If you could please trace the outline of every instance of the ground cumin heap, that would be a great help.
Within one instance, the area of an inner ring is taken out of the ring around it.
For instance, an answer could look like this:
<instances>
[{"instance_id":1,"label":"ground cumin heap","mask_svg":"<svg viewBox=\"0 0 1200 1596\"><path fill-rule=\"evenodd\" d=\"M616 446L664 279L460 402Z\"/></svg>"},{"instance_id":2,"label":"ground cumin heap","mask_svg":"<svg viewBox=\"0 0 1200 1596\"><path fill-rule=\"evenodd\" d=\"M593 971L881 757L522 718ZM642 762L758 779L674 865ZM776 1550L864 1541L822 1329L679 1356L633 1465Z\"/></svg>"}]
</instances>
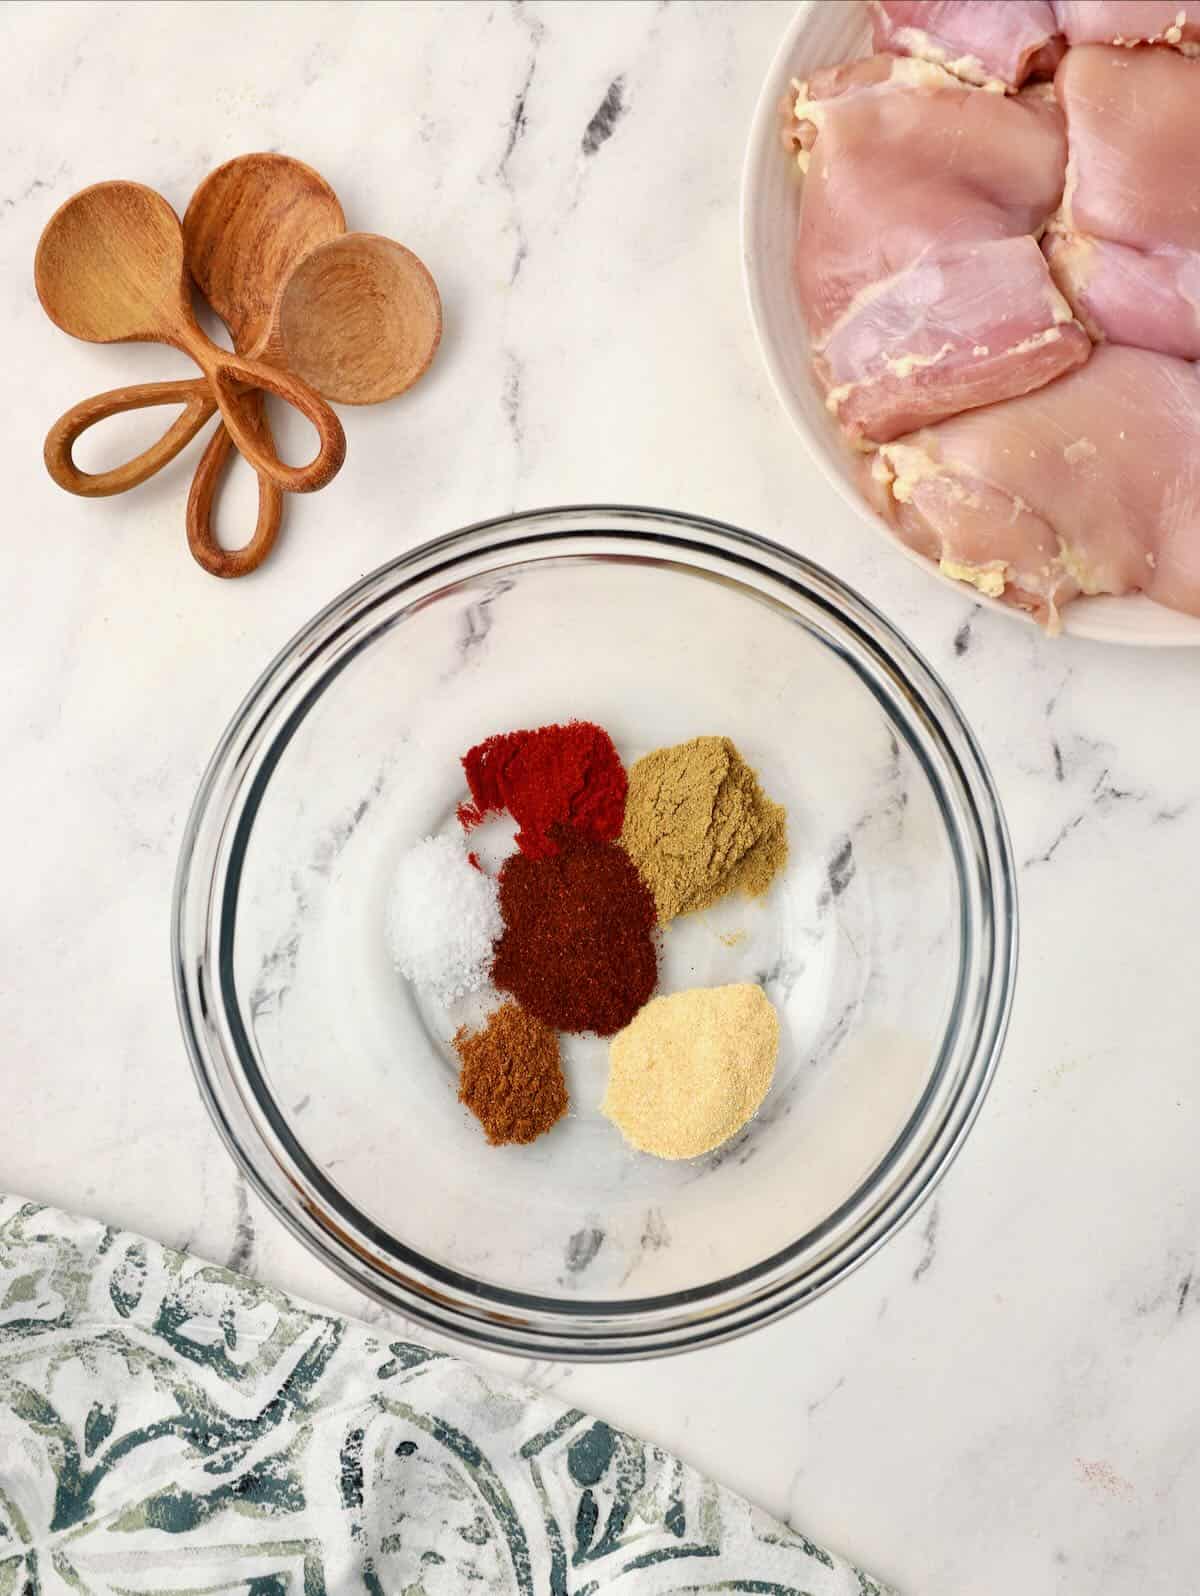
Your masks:
<instances>
[{"instance_id":1,"label":"ground cumin heap","mask_svg":"<svg viewBox=\"0 0 1200 1596\"><path fill-rule=\"evenodd\" d=\"M786 809L766 798L756 776L728 737L703 736L653 752L635 763L630 772L621 842L652 892L660 925L677 916L706 908L731 891L760 896L787 860Z\"/></svg>"},{"instance_id":2,"label":"ground cumin heap","mask_svg":"<svg viewBox=\"0 0 1200 1596\"><path fill-rule=\"evenodd\" d=\"M490 1144L529 1143L551 1128L568 1108L568 1095L562 1071L558 1039L554 1031L511 1001L491 1014L482 1030L473 1032L462 1026L454 1037L454 1046L462 1063L458 1098L480 1120Z\"/></svg>"}]
</instances>

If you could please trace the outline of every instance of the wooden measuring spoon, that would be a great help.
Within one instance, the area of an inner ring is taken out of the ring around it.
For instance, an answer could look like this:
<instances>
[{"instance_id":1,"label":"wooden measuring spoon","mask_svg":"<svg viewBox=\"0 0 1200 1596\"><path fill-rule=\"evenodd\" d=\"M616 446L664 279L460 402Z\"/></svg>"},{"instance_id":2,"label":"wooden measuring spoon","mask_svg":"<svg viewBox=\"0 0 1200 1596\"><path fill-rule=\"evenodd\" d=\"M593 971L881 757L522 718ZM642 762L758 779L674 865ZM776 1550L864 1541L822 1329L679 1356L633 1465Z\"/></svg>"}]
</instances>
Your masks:
<instances>
[{"instance_id":1,"label":"wooden measuring spoon","mask_svg":"<svg viewBox=\"0 0 1200 1596\"><path fill-rule=\"evenodd\" d=\"M41 237L35 261L35 287L48 316L70 334L92 342L160 341L185 351L200 365L235 443L256 470L287 491L313 491L328 482L344 461L345 438L339 421L327 404L304 383L278 368L220 349L199 328L188 304L182 229L174 212L160 195L138 183L113 182L94 185L67 201L52 217ZM240 398L244 388L273 392L298 408L315 427L321 444L316 457L302 467L282 463Z\"/></svg>"},{"instance_id":2,"label":"wooden measuring spoon","mask_svg":"<svg viewBox=\"0 0 1200 1596\"><path fill-rule=\"evenodd\" d=\"M419 258L399 243L376 234L347 233L316 248L299 263L284 285L276 319L282 356L288 368L335 402L362 405L380 402L404 392L428 369L439 344L443 326L441 302L434 279Z\"/></svg>"},{"instance_id":3,"label":"wooden measuring spoon","mask_svg":"<svg viewBox=\"0 0 1200 1596\"><path fill-rule=\"evenodd\" d=\"M194 195L183 222L186 263L229 328L239 353L261 359L270 307L292 267L314 246L345 231L345 219L335 194L319 173L304 163L279 154L251 154L227 162L208 177ZM104 496L123 492L144 482L176 457L217 410L216 402L204 378L118 388L82 401L58 419L47 435L43 454L49 474L61 487L79 496ZM186 407L161 439L133 459L101 473L81 471L73 459L73 447L80 434L109 417L132 409L179 402ZM260 476L260 498L278 499L279 489ZM252 395L244 401L251 411L258 409Z\"/></svg>"},{"instance_id":4,"label":"wooden measuring spoon","mask_svg":"<svg viewBox=\"0 0 1200 1596\"><path fill-rule=\"evenodd\" d=\"M197 188L184 215L182 228L187 269L212 308L228 327L240 353L268 361L274 313L281 291L299 262L318 246L345 233L345 215L333 189L319 173L301 161L277 153L258 153L237 157L217 168Z\"/></svg>"},{"instance_id":5,"label":"wooden measuring spoon","mask_svg":"<svg viewBox=\"0 0 1200 1596\"><path fill-rule=\"evenodd\" d=\"M304 163L281 154L261 153L234 158L209 174L194 194L182 221L186 263L196 284L229 329L238 352L277 366L283 363L271 354L273 315L284 286L294 268L313 248L345 232L345 217L334 191L321 175ZM253 537L239 549L227 549L218 542L212 524L213 504L234 443L226 427L219 425L198 465L189 494L186 515L187 540L194 558L211 574L231 579L256 569L273 545L281 523L282 499L277 487L260 473L258 517ZM272 442L261 394L254 394L250 405L253 422L268 445Z\"/></svg>"},{"instance_id":6,"label":"wooden measuring spoon","mask_svg":"<svg viewBox=\"0 0 1200 1596\"><path fill-rule=\"evenodd\" d=\"M436 351L443 327L440 300L433 277L416 256L396 242L370 233L344 233L307 252L284 282L274 305L259 323L257 353L296 372L330 400L350 404L375 404L405 391L425 372ZM195 558L214 575L241 576L262 560L274 539L262 493L258 526L250 543L235 552L221 548L211 530L211 508L232 446L227 431L219 426L197 468L188 501L187 526L189 545ZM219 309L220 285L200 281L211 303Z\"/></svg>"}]
</instances>

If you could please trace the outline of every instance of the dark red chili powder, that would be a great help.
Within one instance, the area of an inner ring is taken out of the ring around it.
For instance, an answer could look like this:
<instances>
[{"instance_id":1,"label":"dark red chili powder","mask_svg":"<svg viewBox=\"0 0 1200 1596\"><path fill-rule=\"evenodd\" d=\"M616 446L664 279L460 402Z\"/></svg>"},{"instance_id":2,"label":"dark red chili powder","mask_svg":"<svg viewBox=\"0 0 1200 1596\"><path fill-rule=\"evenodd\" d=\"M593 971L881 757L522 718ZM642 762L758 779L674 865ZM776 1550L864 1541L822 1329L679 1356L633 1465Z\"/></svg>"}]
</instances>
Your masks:
<instances>
[{"instance_id":1,"label":"dark red chili powder","mask_svg":"<svg viewBox=\"0 0 1200 1596\"><path fill-rule=\"evenodd\" d=\"M458 817L466 830L481 823L488 815L507 810L519 824L515 842L524 854L537 859L555 853L550 829L559 824L598 841L616 839L623 824L627 786L626 773L609 735L593 723L576 721L492 736L469 751L462 760L472 800L459 806Z\"/></svg>"},{"instance_id":2,"label":"dark red chili powder","mask_svg":"<svg viewBox=\"0 0 1200 1596\"><path fill-rule=\"evenodd\" d=\"M590 840L559 825L549 838L559 851L536 859L517 852L504 863L499 876L499 903L505 926L496 948L491 978L497 987L512 994L525 1010L556 1030L610 1036L625 1026L651 996L657 980L657 951L653 933L656 916L653 896L626 852L613 842Z\"/></svg>"}]
</instances>

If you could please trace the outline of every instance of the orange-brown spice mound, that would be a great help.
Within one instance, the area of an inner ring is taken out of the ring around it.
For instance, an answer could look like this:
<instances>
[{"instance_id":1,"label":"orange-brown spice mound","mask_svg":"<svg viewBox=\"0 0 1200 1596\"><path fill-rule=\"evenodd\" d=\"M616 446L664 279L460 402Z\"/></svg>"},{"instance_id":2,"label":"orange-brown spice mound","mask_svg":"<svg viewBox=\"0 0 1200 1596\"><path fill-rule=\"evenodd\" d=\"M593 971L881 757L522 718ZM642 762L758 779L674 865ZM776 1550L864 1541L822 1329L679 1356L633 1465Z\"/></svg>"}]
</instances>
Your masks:
<instances>
[{"instance_id":1,"label":"orange-brown spice mound","mask_svg":"<svg viewBox=\"0 0 1200 1596\"><path fill-rule=\"evenodd\" d=\"M480 1120L490 1144L529 1143L550 1129L567 1110L568 1100L556 1032L512 1002L507 1002L489 1016L482 1031L471 1032L462 1026L452 1041L462 1063L458 1099Z\"/></svg>"}]
</instances>

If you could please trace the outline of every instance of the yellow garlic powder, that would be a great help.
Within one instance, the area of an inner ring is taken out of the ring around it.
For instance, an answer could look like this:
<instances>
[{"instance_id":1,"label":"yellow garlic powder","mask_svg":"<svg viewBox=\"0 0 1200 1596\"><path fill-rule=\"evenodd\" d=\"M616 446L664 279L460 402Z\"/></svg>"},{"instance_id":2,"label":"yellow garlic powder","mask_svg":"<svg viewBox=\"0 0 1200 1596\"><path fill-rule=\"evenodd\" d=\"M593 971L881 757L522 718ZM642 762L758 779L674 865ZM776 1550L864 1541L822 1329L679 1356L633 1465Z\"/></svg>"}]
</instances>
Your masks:
<instances>
[{"instance_id":1,"label":"yellow garlic powder","mask_svg":"<svg viewBox=\"0 0 1200 1596\"><path fill-rule=\"evenodd\" d=\"M610 1043L610 1073L602 1110L633 1148L666 1159L687 1159L712 1151L741 1128L758 1110L773 1080L780 1032L777 1012L761 987L747 982L712 988L698 988L652 999Z\"/></svg>"}]
</instances>

